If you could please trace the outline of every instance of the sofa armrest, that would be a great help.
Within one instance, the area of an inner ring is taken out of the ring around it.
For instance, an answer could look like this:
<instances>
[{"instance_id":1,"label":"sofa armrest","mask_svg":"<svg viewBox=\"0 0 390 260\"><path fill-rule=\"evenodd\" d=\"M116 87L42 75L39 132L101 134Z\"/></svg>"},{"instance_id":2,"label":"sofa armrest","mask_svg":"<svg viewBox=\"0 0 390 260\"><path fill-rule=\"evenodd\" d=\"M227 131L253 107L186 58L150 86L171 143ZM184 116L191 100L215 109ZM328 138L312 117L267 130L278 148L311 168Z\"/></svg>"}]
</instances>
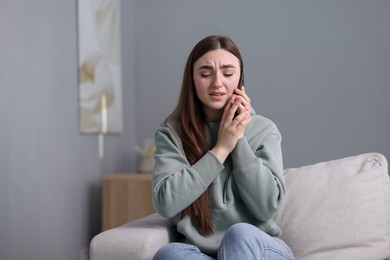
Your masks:
<instances>
[{"instance_id":1,"label":"sofa armrest","mask_svg":"<svg viewBox=\"0 0 390 260\"><path fill-rule=\"evenodd\" d=\"M179 236L174 226L165 218L164 218L156 213L146 217L130 222L126 224L103 232L95 236L90 243L90 260L103 260L146 259L151 259L159 248L170 242L177 241Z\"/></svg>"}]
</instances>

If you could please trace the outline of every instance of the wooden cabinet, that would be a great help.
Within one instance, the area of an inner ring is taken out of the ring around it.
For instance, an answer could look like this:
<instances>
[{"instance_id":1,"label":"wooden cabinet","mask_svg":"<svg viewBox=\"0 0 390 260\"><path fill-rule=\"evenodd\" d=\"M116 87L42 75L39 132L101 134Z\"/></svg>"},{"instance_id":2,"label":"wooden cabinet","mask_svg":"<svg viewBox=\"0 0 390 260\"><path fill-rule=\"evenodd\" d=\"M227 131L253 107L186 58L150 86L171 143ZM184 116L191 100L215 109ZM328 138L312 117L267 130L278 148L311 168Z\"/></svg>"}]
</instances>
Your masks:
<instances>
[{"instance_id":1,"label":"wooden cabinet","mask_svg":"<svg viewBox=\"0 0 390 260\"><path fill-rule=\"evenodd\" d=\"M108 174L103 177L103 212L102 227L103 231L126 223L133 220L146 216L155 212L155 211L152 205L152 175L147 173L117 173L113 174Z\"/></svg>"}]
</instances>

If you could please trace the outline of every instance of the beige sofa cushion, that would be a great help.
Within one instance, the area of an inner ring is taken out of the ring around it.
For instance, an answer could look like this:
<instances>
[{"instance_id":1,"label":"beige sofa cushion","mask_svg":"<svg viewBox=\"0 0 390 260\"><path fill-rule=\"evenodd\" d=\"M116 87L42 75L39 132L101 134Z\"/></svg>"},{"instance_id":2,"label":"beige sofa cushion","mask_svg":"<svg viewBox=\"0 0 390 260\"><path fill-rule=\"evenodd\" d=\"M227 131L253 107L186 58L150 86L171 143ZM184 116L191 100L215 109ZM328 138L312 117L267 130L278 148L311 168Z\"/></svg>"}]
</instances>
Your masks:
<instances>
[{"instance_id":1,"label":"beige sofa cushion","mask_svg":"<svg viewBox=\"0 0 390 260\"><path fill-rule=\"evenodd\" d=\"M297 260L346 260L350 259L357 260L385 259L390 257L390 185L387 161L383 155L375 153L369 153L292 169L285 169L285 176L287 191L287 196L285 201L275 217L275 221L279 224L283 231L283 238L290 246Z\"/></svg>"}]
</instances>

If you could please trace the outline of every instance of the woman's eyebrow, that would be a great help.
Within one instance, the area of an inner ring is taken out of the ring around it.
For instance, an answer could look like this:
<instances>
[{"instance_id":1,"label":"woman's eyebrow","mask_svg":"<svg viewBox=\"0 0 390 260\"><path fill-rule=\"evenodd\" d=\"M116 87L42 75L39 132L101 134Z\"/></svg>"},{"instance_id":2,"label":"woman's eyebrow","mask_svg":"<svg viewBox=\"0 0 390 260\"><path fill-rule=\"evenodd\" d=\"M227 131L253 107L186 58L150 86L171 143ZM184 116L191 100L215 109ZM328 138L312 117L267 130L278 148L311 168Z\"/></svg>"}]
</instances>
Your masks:
<instances>
[{"instance_id":1,"label":"woman's eyebrow","mask_svg":"<svg viewBox=\"0 0 390 260\"><path fill-rule=\"evenodd\" d=\"M225 64L227 65L222 65L221 68L235 68L235 66L231 64Z\"/></svg>"},{"instance_id":2,"label":"woman's eyebrow","mask_svg":"<svg viewBox=\"0 0 390 260\"><path fill-rule=\"evenodd\" d=\"M213 69L215 68L211 65L203 65L199 67L198 70L207 69ZM235 66L231 64L225 64L220 67L222 68L235 68Z\"/></svg>"},{"instance_id":3,"label":"woman's eyebrow","mask_svg":"<svg viewBox=\"0 0 390 260\"><path fill-rule=\"evenodd\" d=\"M214 67L210 65L203 65L199 67L198 70L209 69L214 69Z\"/></svg>"}]
</instances>

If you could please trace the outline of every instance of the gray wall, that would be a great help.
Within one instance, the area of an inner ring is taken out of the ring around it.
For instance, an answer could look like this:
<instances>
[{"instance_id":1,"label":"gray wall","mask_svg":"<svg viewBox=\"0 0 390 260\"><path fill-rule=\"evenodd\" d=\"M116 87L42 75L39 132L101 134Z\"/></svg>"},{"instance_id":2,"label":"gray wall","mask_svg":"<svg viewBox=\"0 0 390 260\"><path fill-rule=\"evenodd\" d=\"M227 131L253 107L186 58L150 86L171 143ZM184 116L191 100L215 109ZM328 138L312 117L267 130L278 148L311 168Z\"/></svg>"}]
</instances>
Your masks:
<instances>
[{"instance_id":1,"label":"gray wall","mask_svg":"<svg viewBox=\"0 0 390 260\"><path fill-rule=\"evenodd\" d=\"M122 0L124 128L124 134L106 137L105 158L99 161L97 154L97 136L79 134L77 103L77 66L76 1L44 0L27 1L17 0L0 0L0 259L65 259L82 259L91 237L99 231L101 219L101 177L105 172L134 171L138 160L133 148L153 136L154 130L176 104L185 59L193 45L201 38L209 34L226 34L231 36L239 46L244 57L247 88L257 112L274 120L284 136L283 146L286 168L365 152L378 151L390 158L390 124L389 120L390 72L390 1L331 0L327 1L245 1L181 1L145 1Z\"/></svg>"},{"instance_id":2,"label":"gray wall","mask_svg":"<svg viewBox=\"0 0 390 260\"><path fill-rule=\"evenodd\" d=\"M98 159L98 139L96 135L81 135L78 129L78 97L76 13L76 1L48 0L25 1L19 0L0 0L0 259L9 260L29 259L33 260L54 259L72 260L84 259L91 236L100 232L101 220L101 178L104 173L131 170L133 166L135 136L134 73L134 65L131 58L134 53L133 44L128 42L132 37L132 23L126 26L126 36L123 40L124 53L129 59L123 61L125 69L123 94L126 100L124 107L125 118L124 133L118 136L109 136L105 138L105 156L103 160ZM133 8L129 8L125 13L131 17Z\"/></svg>"},{"instance_id":3,"label":"gray wall","mask_svg":"<svg viewBox=\"0 0 390 260\"><path fill-rule=\"evenodd\" d=\"M171 110L176 103L184 64L190 50L199 39L209 34L228 34L238 44L244 57L246 82L253 106L257 112L274 120L282 132L285 167L293 167L360 153L378 151L390 157L390 104L388 100L390 93L390 1L341 0L321 1L317 0L279 1L213 1L204 0L191 1L171 0L169 5L162 1L137 1L136 8L136 80L137 112L137 137L141 140L152 135L155 128Z\"/></svg>"}]
</instances>

